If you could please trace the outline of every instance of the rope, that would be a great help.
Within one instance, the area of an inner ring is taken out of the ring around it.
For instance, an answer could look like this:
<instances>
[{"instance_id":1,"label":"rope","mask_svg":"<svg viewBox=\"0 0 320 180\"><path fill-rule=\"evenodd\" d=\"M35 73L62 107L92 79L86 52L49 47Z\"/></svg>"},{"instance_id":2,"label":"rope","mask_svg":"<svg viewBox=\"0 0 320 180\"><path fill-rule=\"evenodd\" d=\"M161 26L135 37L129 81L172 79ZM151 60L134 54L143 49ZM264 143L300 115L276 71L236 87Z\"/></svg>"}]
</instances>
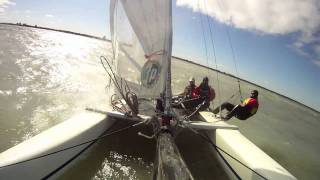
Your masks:
<instances>
[{"instance_id":1,"label":"rope","mask_svg":"<svg viewBox=\"0 0 320 180\"><path fill-rule=\"evenodd\" d=\"M97 138L92 139L78 144L73 146L72 146L59 150L49 153L36 157L25 160L11 164L3 166L0 167L0 169L24 163L34 160L38 159L55 154L68 150L84 145L90 143L95 142L111 135L124 131L133 127L135 127L144 123L145 123L145 121L141 121L141 122L136 123L132 125L127 126L123 128L121 128L112 132L105 134Z\"/></svg>"},{"instance_id":2,"label":"rope","mask_svg":"<svg viewBox=\"0 0 320 180\"><path fill-rule=\"evenodd\" d=\"M119 80L117 80L115 73L112 68L108 60L104 56L100 56L100 60L103 67L107 73L109 77L115 85L122 98L126 103L130 109L131 111L128 110L125 105L122 101L114 98L116 96L115 94L111 96L111 104L113 108L114 109L124 113L127 114L137 115L139 113L138 106L138 99L135 93L133 93L127 83L124 79L120 77L120 83L119 85ZM122 108L120 108L116 105L119 103L120 103ZM107 63L108 67L108 68L105 65L104 62ZM108 71L108 69L110 70L111 72Z\"/></svg>"},{"instance_id":3,"label":"rope","mask_svg":"<svg viewBox=\"0 0 320 180\"><path fill-rule=\"evenodd\" d=\"M122 78L120 82L121 82L121 87L118 82L119 81L117 81L114 73L108 61L104 56L100 56L100 61L103 67L107 73L109 77L115 85L122 97L124 97L124 94L122 92ZM111 74L108 70L104 63L104 61L106 62L108 66L111 71Z\"/></svg>"}]
</instances>

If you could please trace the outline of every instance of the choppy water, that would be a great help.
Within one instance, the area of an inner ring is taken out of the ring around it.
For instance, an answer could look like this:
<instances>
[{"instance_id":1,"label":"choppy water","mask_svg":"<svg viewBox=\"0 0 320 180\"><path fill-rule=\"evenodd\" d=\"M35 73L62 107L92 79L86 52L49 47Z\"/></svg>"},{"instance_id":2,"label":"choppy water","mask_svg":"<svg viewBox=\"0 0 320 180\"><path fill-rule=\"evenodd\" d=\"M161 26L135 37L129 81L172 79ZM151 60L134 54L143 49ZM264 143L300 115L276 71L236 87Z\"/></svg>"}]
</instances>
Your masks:
<instances>
[{"instance_id":1,"label":"choppy water","mask_svg":"<svg viewBox=\"0 0 320 180\"><path fill-rule=\"evenodd\" d=\"M99 62L99 55L110 55L110 44L107 42L74 35L51 31L4 25L0 25L0 152L5 150L47 129L64 120L88 106L108 108L109 94L105 89L107 82L104 72ZM256 116L247 121L230 120L230 122L239 126L242 133L288 170L299 179L319 179L320 157L318 153L320 147L320 135L317 131L320 127L320 114L276 94L243 82L242 89L246 97L250 89L258 89L260 93L260 108ZM155 146L155 142L136 136L139 129L134 129L122 134L107 138L95 145L83 158L60 178L64 179L150 179L152 172ZM178 145L191 171L197 179L203 179L224 178L224 173L207 150L207 145L189 133L183 132L178 138ZM182 61L174 60L172 65L173 71L173 89L175 93L182 91L186 81L192 75L196 77L197 83L204 75L209 75L210 80L218 95L214 103L215 106L237 91L236 79L220 74L218 78L216 72ZM114 128L119 128L124 124L117 124ZM238 98L234 98L233 102L239 102Z\"/></svg>"}]
</instances>

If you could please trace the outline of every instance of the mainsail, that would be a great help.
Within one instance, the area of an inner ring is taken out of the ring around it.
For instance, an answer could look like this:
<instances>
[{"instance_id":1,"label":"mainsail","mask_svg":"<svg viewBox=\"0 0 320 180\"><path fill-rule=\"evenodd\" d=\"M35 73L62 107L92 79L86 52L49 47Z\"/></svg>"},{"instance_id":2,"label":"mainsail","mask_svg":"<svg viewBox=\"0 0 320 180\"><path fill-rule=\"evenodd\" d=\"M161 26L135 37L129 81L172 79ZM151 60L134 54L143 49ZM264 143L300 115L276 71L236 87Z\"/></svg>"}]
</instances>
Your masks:
<instances>
[{"instance_id":1,"label":"mainsail","mask_svg":"<svg viewBox=\"0 0 320 180\"><path fill-rule=\"evenodd\" d=\"M129 85L132 91L138 95L138 97L149 97L153 98L158 97L163 93L171 95L170 78L168 74L170 67L172 43L171 0L158 0L154 1L146 0L112 0L111 3L110 10L111 16L110 23L113 49L116 66L117 75L129 82ZM169 91L166 93L163 91Z\"/></svg>"},{"instance_id":2,"label":"mainsail","mask_svg":"<svg viewBox=\"0 0 320 180\"><path fill-rule=\"evenodd\" d=\"M171 104L171 61L172 39L172 4L171 0L121 0L121 1L111 1L111 24L112 44L114 51L114 60L116 60L116 65L117 75L129 82L130 89L139 97L149 97L154 98L160 96L165 103L164 110L164 116L161 116L163 128L169 126L172 119ZM188 169L180 154L178 149L175 144L173 138L168 129L164 129L160 128L158 119L154 117L154 132L157 138L157 149L155 166L153 179L193 179L192 175ZM162 107L157 109L163 111Z\"/></svg>"}]
</instances>

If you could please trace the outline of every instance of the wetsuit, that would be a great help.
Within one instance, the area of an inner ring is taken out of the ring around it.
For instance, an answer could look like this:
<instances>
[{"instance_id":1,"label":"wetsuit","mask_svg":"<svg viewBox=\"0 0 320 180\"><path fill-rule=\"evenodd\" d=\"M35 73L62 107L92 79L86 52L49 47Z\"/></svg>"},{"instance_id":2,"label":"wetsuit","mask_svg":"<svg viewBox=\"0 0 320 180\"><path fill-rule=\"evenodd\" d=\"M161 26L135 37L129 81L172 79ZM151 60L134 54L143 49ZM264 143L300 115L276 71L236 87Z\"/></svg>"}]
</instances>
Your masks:
<instances>
[{"instance_id":1,"label":"wetsuit","mask_svg":"<svg viewBox=\"0 0 320 180\"><path fill-rule=\"evenodd\" d=\"M210 101L214 99L215 93L214 95L214 91L209 85L199 84L201 85L196 88L195 89L192 94L193 97L198 97L203 98L204 101L205 99L205 104L204 104L202 109L205 109L209 107L210 105Z\"/></svg>"}]
</instances>

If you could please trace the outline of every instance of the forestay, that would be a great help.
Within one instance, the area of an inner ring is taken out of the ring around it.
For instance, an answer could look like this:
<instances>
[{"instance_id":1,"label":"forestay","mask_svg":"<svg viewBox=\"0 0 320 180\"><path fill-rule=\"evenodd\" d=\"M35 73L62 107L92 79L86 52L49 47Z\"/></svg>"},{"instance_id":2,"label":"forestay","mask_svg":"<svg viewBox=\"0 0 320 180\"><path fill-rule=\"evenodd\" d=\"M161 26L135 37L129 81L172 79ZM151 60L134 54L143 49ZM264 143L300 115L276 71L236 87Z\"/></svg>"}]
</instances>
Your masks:
<instances>
[{"instance_id":1,"label":"forestay","mask_svg":"<svg viewBox=\"0 0 320 180\"><path fill-rule=\"evenodd\" d=\"M111 16L110 23L113 49L116 66L117 75L127 80L132 91L133 91L140 97L158 97L162 92L163 94L167 81L171 79L168 76L168 69L170 68L172 41L171 0L156 0L152 1L148 0L111 0L110 18Z\"/></svg>"}]
</instances>

